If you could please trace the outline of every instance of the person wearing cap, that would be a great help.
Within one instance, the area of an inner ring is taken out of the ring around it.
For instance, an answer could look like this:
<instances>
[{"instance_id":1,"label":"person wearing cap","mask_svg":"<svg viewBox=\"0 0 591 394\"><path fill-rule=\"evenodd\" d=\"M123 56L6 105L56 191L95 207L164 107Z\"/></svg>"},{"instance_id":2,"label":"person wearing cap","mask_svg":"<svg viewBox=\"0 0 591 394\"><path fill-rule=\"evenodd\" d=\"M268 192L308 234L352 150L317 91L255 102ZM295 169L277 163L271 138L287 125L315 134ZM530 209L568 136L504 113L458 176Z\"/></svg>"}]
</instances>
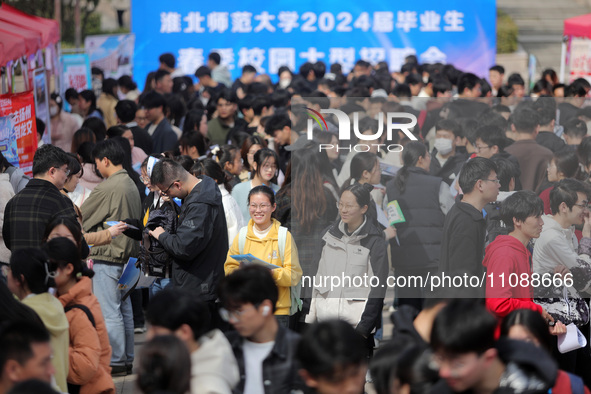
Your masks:
<instances>
[{"instance_id":1,"label":"person wearing cap","mask_svg":"<svg viewBox=\"0 0 591 394\"><path fill-rule=\"evenodd\" d=\"M66 152L70 152L73 135L81 126L82 122L71 114L62 110L63 104L63 99L58 93L52 93L50 97L50 107L49 105L51 132L51 143L56 146L61 148Z\"/></svg>"}]
</instances>

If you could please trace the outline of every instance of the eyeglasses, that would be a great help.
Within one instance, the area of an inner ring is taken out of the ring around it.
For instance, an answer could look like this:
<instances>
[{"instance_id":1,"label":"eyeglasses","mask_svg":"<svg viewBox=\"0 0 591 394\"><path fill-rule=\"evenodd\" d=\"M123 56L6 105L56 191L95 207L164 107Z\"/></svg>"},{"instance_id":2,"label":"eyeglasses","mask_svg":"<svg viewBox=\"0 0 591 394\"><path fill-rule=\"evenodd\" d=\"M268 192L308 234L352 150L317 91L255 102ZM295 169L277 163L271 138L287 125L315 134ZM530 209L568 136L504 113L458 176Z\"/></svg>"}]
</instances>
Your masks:
<instances>
[{"instance_id":1,"label":"eyeglasses","mask_svg":"<svg viewBox=\"0 0 591 394\"><path fill-rule=\"evenodd\" d=\"M265 170L271 170L276 171L277 169L277 165L272 165L266 164L262 166L262 169Z\"/></svg>"},{"instance_id":2,"label":"eyeglasses","mask_svg":"<svg viewBox=\"0 0 591 394\"><path fill-rule=\"evenodd\" d=\"M70 174L70 169L68 168L65 169L61 167L57 167L55 168L64 172L67 178Z\"/></svg>"},{"instance_id":3,"label":"eyeglasses","mask_svg":"<svg viewBox=\"0 0 591 394\"><path fill-rule=\"evenodd\" d=\"M336 205L338 209L338 210L343 211L349 211L354 209L358 207L354 205L345 205L340 202L337 202Z\"/></svg>"},{"instance_id":4,"label":"eyeglasses","mask_svg":"<svg viewBox=\"0 0 591 394\"><path fill-rule=\"evenodd\" d=\"M249 209L255 211L260 209L261 211L265 211L271 208L271 205L269 204L256 204L252 203L248 205Z\"/></svg>"},{"instance_id":5,"label":"eyeglasses","mask_svg":"<svg viewBox=\"0 0 591 394\"><path fill-rule=\"evenodd\" d=\"M496 179L480 179L483 181L488 181L493 182L499 185L500 185L501 181L500 183L500 180Z\"/></svg>"},{"instance_id":6,"label":"eyeglasses","mask_svg":"<svg viewBox=\"0 0 591 394\"><path fill-rule=\"evenodd\" d=\"M572 204L579 207L583 209L586 209L591 210L591 207L589 206L589 202L585 201L583 201L582 204Z\"/></svg>"},{"instance_id":7,"label":"eyeglasses","mask_svg":"<svg viewBox=\"0 0 591 394\"><path fill-rule=\"evenodd\" d=\"M477 146L476 144L475 149L476 151L480 151L485 149L489 149L491 147L487 145L488 146Z\"/></svg>"},{"instance_id":8,"label":"eyeglasses","mask_svg":"<svg viewBox=\"0 0 591 394\"><path fill-rule=\"evenodd\" d=\"M170 189L174 184L175 183L180 181L180 179L176 179L178 180L173 181L166 190L162 191L161 190L161 194L168 195L168 193Z\"/></svg>"},{"instance_id":9,"label":"eyeglasses","mask_svg":"<svg viewBox=\"0 0 591 394\"><path fill-rule=\"evenodd\" d=\"M225 308L220 308L219 310L219 314L222 319L223 320L227 322L231 322L231 319L238 321L240 320L243 314L247 312L248 311L244 309L242 310L231 310L231 311ZM252 308L257 309L258 308L260 304L254 304Z\"/></svg>"}]
</instances>

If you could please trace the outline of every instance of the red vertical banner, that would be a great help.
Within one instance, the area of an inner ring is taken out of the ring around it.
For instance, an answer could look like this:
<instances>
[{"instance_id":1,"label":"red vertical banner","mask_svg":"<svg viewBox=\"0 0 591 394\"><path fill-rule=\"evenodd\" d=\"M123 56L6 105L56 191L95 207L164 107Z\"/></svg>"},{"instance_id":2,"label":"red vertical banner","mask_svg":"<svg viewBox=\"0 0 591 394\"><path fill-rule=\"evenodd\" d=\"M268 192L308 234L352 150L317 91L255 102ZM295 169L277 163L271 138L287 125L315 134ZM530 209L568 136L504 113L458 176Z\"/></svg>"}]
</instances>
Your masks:
<instances>
[{"instance_id":1,"label":"red vertical banner","mask_svg":"<svg viewBox=\"0 0 591 394\"><path fill-rule=\"evenodd\" d=\"M34 155L37 148L37 135L35 117L35 106L34 95L32 91L21 93L0 95L0 151L10 163L21 168L28 175L32 175L32 168Z\"/></svg>"}]
</instances>

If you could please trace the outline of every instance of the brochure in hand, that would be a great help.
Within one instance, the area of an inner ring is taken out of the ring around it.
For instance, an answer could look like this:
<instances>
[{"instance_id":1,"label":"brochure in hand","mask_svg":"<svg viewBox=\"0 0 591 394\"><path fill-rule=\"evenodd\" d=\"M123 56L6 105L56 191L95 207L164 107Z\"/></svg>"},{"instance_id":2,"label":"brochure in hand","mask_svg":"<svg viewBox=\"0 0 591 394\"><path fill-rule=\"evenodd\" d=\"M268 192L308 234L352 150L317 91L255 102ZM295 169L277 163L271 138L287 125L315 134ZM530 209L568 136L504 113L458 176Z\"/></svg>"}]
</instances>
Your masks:
<instances>
[{"instance_id":1,"label":"brochure in hand","mask_svg":"<svg viewBox=\"0 0 591 394\"><path fill-rule=\"evenodd\" d=\"M119 224L119 221L106 221L105 224L109 226L110 227ZM127 226L128 228L138 230L138 228L137 227L130 224L127 224Z\"/></svg>"},{"instance_id":2,"label":"brochure in hand","mask_svg":"<svg viewBox=\"0 0 591 394\"><path fill-rule=\"evenodd\" d=\"M232 255L231 257L233 258L240 263L243 264L247 265L254 264L260 265L271 270L276 268L280 268L279 266L272 264L266 262L258 258L257 258L251 254L244 254L240 255Z\"/></svg>"},{"instance_id":3,"label":"brochure in hand","mask_svg":"<svg viewBox=\"0 0 591 394\"><path fill-rule=\"evenodd\" d=\"M124 268L121 276L118 282L118 289L124 291L125 293L122 299L125 299L130 293L133 289L149 288L156 278L154 277L147 276L141 272L141 270L137 265L137 258L130 257Z\"/></svg>"},{"instance_id":4,"label":"brochure in hand","mask_svg":"<svg viewBox=\"0 0 591 394\"><path fill-rule=\"evenodd\" d=\"M387 215L391 226L394 226L395 224L402 223L406 221L402 211L399 204L397 200L392 200L394 201L389 202L387 206Z\"/></svg>"}]
</instances>

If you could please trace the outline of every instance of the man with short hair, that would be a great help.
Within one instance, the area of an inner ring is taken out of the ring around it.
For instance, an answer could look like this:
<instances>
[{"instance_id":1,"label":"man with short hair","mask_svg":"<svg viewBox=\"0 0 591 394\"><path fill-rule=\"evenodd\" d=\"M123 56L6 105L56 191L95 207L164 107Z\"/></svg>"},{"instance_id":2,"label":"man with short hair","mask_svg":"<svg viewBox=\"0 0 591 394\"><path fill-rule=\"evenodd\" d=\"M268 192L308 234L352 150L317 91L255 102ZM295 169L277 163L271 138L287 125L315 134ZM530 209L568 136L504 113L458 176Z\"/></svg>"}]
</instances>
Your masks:
<instances>
[{"instance_id":1,"label":"man with short hair","mask_svg":"<svg viewBox=\"0 0 591 394\"><path fill-rule=\"evenodd\" d=\"M224 85L228 88L232 86L232 80L231 75L226 65L221 65L221 56L216 52L212 52L208 55L207 66L211 71L211 78L215 81Z\"/></svg>"},{"instance_id":2,"label":"man with short hair","mask_svg":"<svg viewBox=\"0 0 591 394\"><path fill-rule=\"evenodd\" d=\"M224 272L224 265L228 248L227 228L221 194L214 180L208 176L195 177L188 172L178 163L170 159L162 159L154 166L151 177L151 183L160 189L162 195L183 200L180 211L176 233L172 234L165 232L162 226L150 231L150 235L157 239L169 255L173 257L171 278L173 286L191 291L194 296L209 305L211 312L215 314L216 287Z\"/></svg>"},{"instance_id":3,"label":"man with short hair","mask_svg":"<svg viewBox=\"0 0 591 394\"><path fill-rule=\"evenodd\" d=\"M565 142L554 133L556 122L556 112L557 108L555 99L551 97L539 97L533 105L533 108L537 113L539 117L539 123L540 123L538 135L536 137L536 143L549 149L553 152L556 152L565 147Z\"/></svg>"},{"instance_id":4,"label":"man with short hair","mask_svg":"<svg viewBox=\"0 0 591 394\"><path fill-rule=\"evenodd\" d=\"M50 384L55 371L52 361L53 353L50 342L50 336L46 328L37 323L25 321L4 322L0 329L0 394L8 393L16 383L31 379L36 379Z\"/></svg>"},{"instance_id":5,"label":"man with short hair","mask_svg":"<svg viewBox=\"0 0 591 394\"><path fill-rule=\"evenodd\" d=\"M93 291L99 301L105 320L112 350L111 365L113 374L126 374L133 364L134 350L133 314L130 299L122 300L124 293L118 287L118 281L129 258L138 255L140 245L130 237L116 237L111 243L101 246L93 246L89 257L93 259L95 275L93 279ZM126 157L123 148L115 141L108 139L97 143L92 152L97 169L105 180L96 186L80 208L83 216L83 229L88 232L102 231L109 226L105 222L120 221L130 218L140 218L142 209L137 187L122 165Z\"/></svg>"},{"instance_id":6,"label":"man with short hair","mask_svg":"<svg viewBox=\"0 0 591 394\"><path fill-rule=\"evenodd\" d=\"M207 137L212 145L222 145L228 142L228 136L231 131L240 130L245 130L247 126L246 122L236 116L237 110L237 102L236 98L229 89L223 89L215 99L217 116L213 118L208 122L208 128Z\"/></svg>"},{"instance_id":7,"label":"man with short hair","mask_svg":"<svg viewBox=\"0 0 591 394\"><path fill-rule=\"evenodd\" d=\"M290 145L297 141L298 135L291 127L290 117L285 114L276 114L267 120L265 127L265 133L273 137L275 144L279 151L279 167L285 174L286 168L291 156L291 148L285 149Z\"/></svg>"},{"instance_id":8,"label":"man with short hair","mask_svg":"<svg viewBox=\"0 0 591 394\"><path fill-rule=\"evenodd\" d=\"M515 286L510 285L509 278L514 277L522 278L526 274L528 278L532 278L531 255L527 247L531 239L538 238L542 230L543 202L533 191L518 191L505 199L501 206L501 218L507 227L508 235L500 235L487 247L483 264L487 271L486 298L486 307L500 319L517 309L529 309L539 312L548 320L554 320L542 307L533 302L533 288L528 280L524 286L521 281ZM506 282L501 278L508 278Z\"/></svg>"},{"instance_id":9,"label":"man with short hair","mask_svg":"<svg viewBox=\"0 0 591 394\"><path fill-rule=\"evenodd\" d=\"M231 89L232 93L236 94L241 100L246 94L249 85L253 83L255 79L257 72L256 68L251 65L245 65L242 69L242 73L240 77L233 82Z\"/></svg>"},{"instance_id":10,"label":"man with short hair","mask_svg":"<svg viewBox=\"0 0 591 394\"><path fill-rule=\"evenodd\" d=\"M269 270L261 266L253 265L236 270L221 281L218 292L223 308L220 313L236 329L226 334L234 352L239 367L241 379L237 387L236 392L253 393L287 393L298 389L303 390L305 386L298 374L299 366L295 356L300 339L299 335L283 327L278 323L274 314L278 298L278 289Z\"/></svg>"},{"instance_id":11,"label":"man with short hair","mask_svg":"<svg viewBox=\"0 0 591 394\"><path fill-rule=\"evenodd\" d=\"M510 97L514 97L520 99L524 97L526 92L525 91L525 82L519 73L514 73L509 76L508 80L507 85L512 92Z\"/></svg>"},{"instance_id":12,"label":"man with short hair","mask_svg":"<svg viewBox=\"0 0 591 394\"><path fill-rule=\"evenodd\" d=\"M138 107L134 101L128 100L120 100L117 104L115 108L118 123L129 127L132 132L134 140L134 145L140 148L148 155L152 153L153 147L152 138L148 132L139 126L135 120Z\"/></svg>"},{"instance_id":13,"label":"man with short hair","mask_svg":"<svg viewBox=\"0 0 591 394\"><path fill-rule=\"evenodd\" d=\"M162 70L168 71L172 80L177 77L181 77L184 75L182 70L175 68L176 63L176 59L172 53L165 53L159 56L159 69Z\"/></svg>"},{"instance_id":14,"label":"man with short hair","mask_svg":"<svg viewBox=\"0 0 591 394\"><path fill-rule=\"evenodd\" d=\"M71 201L59 191L63 188L69 173L68 165L69 161L67 154L61 149L52 145L46 144L41 147L35 152L32 171L33 177L24 188L7 203L4 213L4 221L2 231L3 238L7 248L14 252L19 249L31 247L38 247L41 243L46 226L56 217L68 217L75 219L76 215Z\"/></svg>"},{"instance_id":15,"label":"man with short hair","mask_svg":"<svg viewBox=\"0 0 591 394\"><path fill-rule=\"evenodd\" d=\"M440 272L449 273L481 275L483 271L482 262L484 251L486 224L482 211L485 205L496 200L499 192L500 185L496 173L496 165L489 159L476 157L465 164L459 177L459 185L463 194L446 215L443 232L440 263Z\"/></svg>"},{"instance_id":16,"label":"man with short hair","mask_svg":"<svg viewBox=\"0 0 591 394\"><path fill-rule=\"evenodd\" d=\"M491 92L493 97L497 97L498 93L498 90L502 87L505 70L503 66L495 65L489 69L489 80L491 87Z\"/></svg>"},{"instance_id":17,"label":"man with short hair","mask_svg":"<svg viewBox=\"0 0 591 394\"><path fill-rule=\"evenodd\" d=\"M430 166L430 174L441 178L450 186L461 170L468 157L467 152L456 152L456 146L465 146L466 142L461 126L456 122L452 120L443 119L436 123L436 137L433 151L431 153L432 158Z\"/></svg>"},{"instance_id":18,"label":"man with short hair","mask_svg":"<svg viewBox=\"0 0 591 394\"><path fill-rule=\"evenodd\" d=\"M311 325L304 333L298 346L296 356L302 368L298 372L308 387L318 394L351 393L363 393L368 363L366 346L363 337L347 322L340 320L331 320Z\"/></svg>"},{"instance_id":19,"label":"man with short hair","mask_svg":"<svg viewBox=\"0 0 591 394\"><path fill-rule=\"evenodd\" d=\"M210 330L211 315L207 305L193 297L190 293L177 289L166 289L159 292L151 299L146 312L146 318L149 324L147 335L148 339L158 335L175 335L185 342L191 354L191 394L197 394L206 392L212 394L230 394L240 379L237 363L230 345L223 333L219 329Z\"/></svg>"},{"instance_id":20,"label":"man with short hair","mask_svg":"<svg viewBox=\"0 0 591 394\"><path fill-rule=\"evenodd\" d=\"M476 118L484 111L488 109L488 105L482 102L475 100L481 96L481 81L479 77L471 73L463 73L458 79L457 85L459 98L451 103L450 111L457 113L459 117L468 118Z\"/></svg>"},{"instance_id":21,"label":"man with short hair","mask_svg":"<svg viewBox=\"0 0 591 394\"><path fill-rule=\"evenodd\" d=\"M504 150L510 154L516 157L519 163L521 174L520 180L524 190L537 191L546 178L547 166L553 156L552 151L547 148L540 145L535 141L539 130L539 116L533 109L527 108L519 108L510 116L511 129L515 137L515 142Z\"/></svg>"},{"instance_id":22,"label":"man with short hair","mask_svg":"<svg viewBox=\"0 0 591 394\"><path fill-rule=\"evenodd\" d=\"M507 339L495 341L498 321L479 301L458 299L451 302L441 310L435 319L431 336L431 346L434 352L433 361L439 368L439 376L443 379L430 389L433 393L471 393L476 394L503 393L530 393L545 394L553 385L557 375L557 366L544 349L527 342Z\"/></svg>"},{"instance_id":23,"label":"man with short hair","mask_svg":"<svg viewBox=\"0 0 591 394\"><path fill-rule=\"evenodd\" d=\"M173 83L170 71L160 69L155 72L154 77L155 87L155 91L163 95L172 94Z\"/></svg>"},{"instance_id":24,"label":"man with short hair","mask_svg":"<svg viewBox=\"0 0 591 394\"><path fill-rule=\"evenodd\" d=\"M170 124L166 118L164 112L166 108L166 100L162 95L154 91L145 94L147 95L142 99L141 104L146 110L146 116L150 122L146 127L147 132L151 136L153 144L153 151L149 153L162 153L168 151L172 151L176 149L178 144L178 139Z\"/></svg>"}]
</instances>

